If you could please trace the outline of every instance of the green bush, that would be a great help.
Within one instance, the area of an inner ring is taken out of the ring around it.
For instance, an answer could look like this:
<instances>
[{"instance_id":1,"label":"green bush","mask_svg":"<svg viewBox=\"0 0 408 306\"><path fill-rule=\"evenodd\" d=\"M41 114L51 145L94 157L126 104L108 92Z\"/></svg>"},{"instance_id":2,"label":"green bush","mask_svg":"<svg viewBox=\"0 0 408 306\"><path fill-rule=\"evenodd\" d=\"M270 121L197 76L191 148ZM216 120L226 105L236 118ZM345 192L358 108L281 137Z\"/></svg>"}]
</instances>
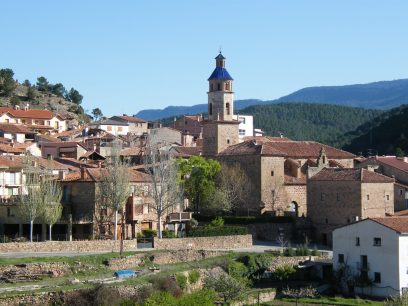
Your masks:
<instances>
[{"instance_id":1,"label":"green bush","mask_svg":"<svg viewBox=\"0 0 408 306\"><path fill-rule=\"evenodd\" d=\"M265 215L260 216L224 216L223 219L225 225L243 225L257 223L293 223L294 221L293 217L289 216L281 216ZM197 221L202 222L210 222L213 220L213 216L208 216L195 214L194 217Z\"/></svg>"},{"instance_id":2,"label":"green bush","mask_svg":"<svg viewBox=\"0 0 408 306\"><path fill-rule=\"evenodd\" d=\"M142 230L142 237L155 237L157 236L157 232L156 230L146 229L147 230Z\"/></svg>"},{"instance_id":3,"label":"green bush","mask_svg":"<svg viewBox=\"0 0 408 306\"><path fill-rule=\"evenodd\" d=\"M148 298L146 300L143 304L143 306L192 306L190 305L199 306L213 306L216 298L214 291L210 290L202 290L189 294L184 295L180 298L176 298L167 292L159 292L154 294Z\"/></svg>"},{"instance_id":4,"label":"green bush","mask_svg":"<svg viewBox=\"0 0 408 306\"><path fill-rule=\"evenodd\" d=\"M175 232L171 230L163 230L162 233L162 237L165 238L176 238Z\"/></svg>"},{"instance_id":5,"label":"green bush","mask_svg":"<svg viewBox=\"0 0 408 306\"><path fill-rule=\"evenodd\" d=\"M176 274L176 281L180 288L184 290L187 288L187 277L183 274Z\"/></svg>"},{"instance_id":6,"label":"green bush","mask_svg":"<svg viewBox=\"0 0 408 306\"><path fill-rule=\"evenodd\" d=\"M285 249L284 255L290 257L295 256L295 251L290 245L289 247Z\"/></svg>"},{"instance_id":7,"label":"green bush","mask_svg":"<svg viewBox=\"0 0 408 306\"><path fill-rule=\"evenodd\" d=\"M273 255L264 253L265 254L251 254L240 258L239 261L243 263L247 268L247 272L246 276L251 280L254 280L259 279L262 274L270 267L274 257Z\"/></svg>"},{"instance_id":8,"label":"green bush","mask_svg":"<svg viewBox=\"0 0 408 306\"><path fill-rule=\"evenodd\" d=\"M224 225L224 219L221 217L216 217L216 218L212 220L208 226L211 228L213 227L220 228L218 227L223 227Z\"/></svg>"},{"instance_id":9,"label":"green bush","mask_svg":"<svg viewBox=\"0 0 408 306\"><path fill-rule=\"evenodd\" d=\"M243 235L248 234L248 229L245 227L232 226L230 227L206 227L196 228L189 231L187 235L189 237L205 237L220 236L239 235Z\"/></svg>"},{"instance_id":10,"label":"green bush","mask_svg":"<svg viewBox=\"0 0 408 306\"><path fill-rule=\"evenodd\" d=\"M188 280L190 284L196 284L200 277L200 272L197 270L193 270L189 272L188 276Z\"/></svg>"}]
</instances>

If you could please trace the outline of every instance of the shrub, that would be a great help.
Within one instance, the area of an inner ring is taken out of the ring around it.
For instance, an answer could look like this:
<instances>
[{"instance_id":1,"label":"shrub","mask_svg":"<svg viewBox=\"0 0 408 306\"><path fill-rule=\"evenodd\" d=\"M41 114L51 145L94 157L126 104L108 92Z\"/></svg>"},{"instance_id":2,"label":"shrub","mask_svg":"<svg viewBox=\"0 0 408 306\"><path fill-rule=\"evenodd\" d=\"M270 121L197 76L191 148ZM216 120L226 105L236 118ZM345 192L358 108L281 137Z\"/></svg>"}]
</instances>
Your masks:
<instances>
[{"instance_id":1,"label":"shrub","mask_svg":"<svg viewBox=\"0 0 408 306\"><path fill-rule=\"evenodd\" d=\"M179 286L182 290L185 290L187 287L187 277L183 274L177 274L176 277L176 281Z\"/></svg>"},{"instance_id":2,"label":"shrub","mask_svg":"<svg viewBox=\"0 0 408 306\"><path fill-rule=\"evenodd\" d=\"M188 276L188 280L190 284L196 284L200 277L200 272L197 270L193 270L189 272Z\"/></svg>"},{"instance_id":3,"label":"shrub","mask_svg":"<svg viewBox=\"0 0 408 306\"><path fill-rule=\"evenodd\" d=\"M120 302L121 298L119 293L117 289L109 287L107 287L104 285L100 285L95 288L93 299L94 303L94 305L103 306L117 305L119 301Z\"/></svg>"},{"instance_id":4,"label":"shrub","mask_svg":"<svg viewBox=\"0 0 408 306\"><path fill-rule=\"evenodd\" d=\"M259 278L270 266L274 257L273 255L269 254L250 254L240 258L240 261L244 263L247 268L247 272L246 276L250 279L252 280L259 279Z\"/></svg>"},{"instance_id":5,"label":"shrub","mask_svg":"<svg viewBox=\"0 0 408 306\"><path fill-rule=\"evenodd\" d=\"M239 299L239 298L244 296L246 291L246 287L244 284L232 277L227 274L222 274L217 277L208 277L205 282L205 288L208 289L213 290L217 293L220 298L222 298L225 303L235 300Z\"/></svg>"},{"instance_id":6,"label":"shrub","mask_svg":"<svg viewBox=\"0 0 408 306\"><path fill-rule=\"evenodd\" d=\"M290 246L287 248L286 249L284 253L284 255L290 257L295 256L295 252L293 248Z\"/></svg>"},{"instance_id":7,"label":"shrub","mask_svg":"<svg viewBox=\"0 0 408 306\"><path fill-rule=\"evenodd\" d=\"M171 230L163 230L162 233L162 237L165 238L176 238L175 232Z\"/></svg>"},{"instance_id":8,"label":"shrub","mask_svg":"<svg viewBox=\"0 0 408 306\"><path fill-rule=\"evenodd\" d=\"M157 291L166 291L170 293L174 296L178 297L182 295L182 291L175 279L169 277L159 276L151 279L151 281L153 285L153 289Z\"/></svg>"},{"instance_id":9,"label":"shrub","mask_svg":"<svg viewBox=\"0 0 408 306\"><path fill-rule=\"evenodd\" d=\"M248 234L248 229L245 227L232 226L230 227L214 227L196 228L189 231L187 236L190 237L203 237L222 236L239 235L243 235Z\"/></svg>"},{"instance_id":10,"label":"shrub","mask_svg":"<svg viewBox=\"0 0 408 306\"><path fill-rule=\"evenodd\" d=\"M288 280L295 272L296 274L296 270L293 266L289 265L285 265L275 269L274 273L274 277L278 280L282 282Z\"/></svg>"},{"instance_id":11,"label":"shrub","mask_svg":"<svg viewBox=\"0 0 408 306\"><path fill-rule=\"evenodd\" d=\"M200 290L184 296L180 299L177 301L177 305L180 306L213 306L216 298L215 296L215 292L212 290Z\"/></svg>"},{"instance_id":12,"label":"shrub","mask_svg":"<svg viewBox=\"0 0 408 306\"><path fill-rule=\"evenodd\" d=\"M155 237L157 236L157 232L156 230L146 229L147 230L142 230L142 236L145 237Z\"/></svg>"},{"instance_id":13,"label":"shrub","mask_svg":"<svg viewBox=\"0 0 408 306\"><path fill-rule=\"evenodd\" d=\"M216 217L216 218L212 220L208 226L208 227L212 228L213 227L220 228L218 227L223 227L224 225L224 219L221 217Z\"/></svg>"}]
</instances>

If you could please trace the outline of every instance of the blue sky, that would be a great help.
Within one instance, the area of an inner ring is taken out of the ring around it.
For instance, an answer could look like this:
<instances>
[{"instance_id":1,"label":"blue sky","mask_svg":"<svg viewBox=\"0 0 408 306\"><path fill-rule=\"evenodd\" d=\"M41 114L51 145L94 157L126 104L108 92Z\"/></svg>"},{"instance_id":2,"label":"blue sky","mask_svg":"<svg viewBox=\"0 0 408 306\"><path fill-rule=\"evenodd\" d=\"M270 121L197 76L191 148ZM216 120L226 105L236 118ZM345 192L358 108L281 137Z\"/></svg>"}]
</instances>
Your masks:
<instances>
[{"instance_id":1,"label":"blue sky","mask_svg":"<svg viewBox=\"0 0 408 306\"><path fill-rule=\"evenodd\" d=\"M74 87L84 96L83 107L89 111L99 106L105 115L132 114L147 108L161 108L171 105L191 105L206 102L207 79L214 67L214 59L220 47L227 58L227 67L235 82L236 99L256 98L261 99L274 99L306 86L339 85L408 78L408 17L408 1L354 1L327 1L217 0L107 1L76 0L64 1L0 1L1 18L0 67L13 69L17 79L34 81L42 74L52 83L62 82L67 88Z\"/></svg>"}]
</instances>

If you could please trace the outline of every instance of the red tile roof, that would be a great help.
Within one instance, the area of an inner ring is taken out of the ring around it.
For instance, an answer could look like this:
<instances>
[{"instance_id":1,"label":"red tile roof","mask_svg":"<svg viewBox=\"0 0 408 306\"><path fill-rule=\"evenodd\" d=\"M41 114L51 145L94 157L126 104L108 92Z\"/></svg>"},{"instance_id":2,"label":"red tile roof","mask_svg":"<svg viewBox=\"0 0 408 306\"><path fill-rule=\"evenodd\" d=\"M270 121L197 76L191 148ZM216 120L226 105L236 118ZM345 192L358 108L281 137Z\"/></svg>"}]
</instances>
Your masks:
<instances>
[{"instance_id":1,"label":"red tile roof","mask_svg":"<svg viewBox=\"0 0 408 306\"><path fill-rule=\"evenodd\" d=\"M16 118L28 118L43 119L47 119L49 120L56 116L58 116L48 110L30 109L26 110L22 109L17 110L10 107L0 107L0 114L7 113Z\"/></svg>"},{"instance_id":2,"label":"red tile roof","mask_svg":"<svg viewBox=\"0 0 408 306\"><path fill-rule=\"evenodd\" d=\"M6 144L0 144L0 152L10 153L17 154L21 154L25 152L25 148L18 147L14 147L10 145Z\"/></svg>"},{"instance_id":3,"label":"red tile roof","mask_svg":"<svg viewBox=\"0 0 408 306\"><path fill-rule=\"evenodd\" d=\"M360 181L364 183L394 183L395 181L394 179L375 172L370 171L363 168L359 169L357 168L325 168L309 179L312 181Z\"/></svg>"},{"instance_id":4,"label":"red tile roof","mask_svg":"<svg viewBox=\"0 0 408 306\"><path fill-rule=\"evenodd\" d=\"M404 160L402 160L396 157L382 157L378 156L374 158L381 164L387 165L405 172L408 172L408 162L404 162Z\"/></svg>"},{"instance_id":5,"label":"red tile roof","mask_svg":"<svg viewBox=\"0 0 408 306\"><path fill-rule=\"evenodd\" d=\"M9 124L0 123L0 131L2 131L8 133L13 133L28 134L32 134L33 132L28 129L27 129L25 125Z\"/></svg>"},{"instance_id":6,"label":"red tile roof","mask_svg":"<svg viewBox=\"0 0 408 306\"><path fill-rule=\"evenodd\" d=\"M279 156L297 158L318 158L321 149L324 148L327 156L330 159L351 159L356 156L351 153L316 142L312 141L299 141L285 140L282 138L278 138L278 140L272 140L269 137L269 141L258 143L260 142L250 140L229 147L218 155L251 155L255 154L259 155Z\"/></svg>"},{"instance_id":7,"label":"red tile roof","mask_svg":"<svg viewBox=\"0 0 408 306\"><path fill-rule=\"evenodd\" d=\"M83 168L84 176L85 177L81 178L81 171L77 171L66 175L63 181L76 181L95 182L99 182L103 176L105 176L107 172L107 168ZM130 182L150 182L151 178L148 174L129 168L130 175L131 177Z\"/></svg>"},{"instance_id":8,"label":"red tile roof","mask_svg":"<svg viewBox=\"0 0 408 306\"><path fill-rule=\"evenodd\" d=\"M134 123L146 123L147 121L143 119L131 116L125 115L121 116L114 116L110 119L118 118L123 119L121 120L129 122Z\"/></svg>"},{"instance_id":9,"label":"red tile roof","mask_svg":"<svg viewBox=\"0 0 408 306\"><path fill-rule=\"evenodd\" d=\"M408 233L408 217L404 217L400 216L402 217L393 217L373 218L369 218L369 220L371 220L387 227L399 233Z\"/></svg>"},{"instance_id":10,"label":"red tile roof","mask_svg":"<svg viewBox=\"0 0 408 306\"><path fill-rule=\"evenodd\" d=\"M177 156L182 157L198 156L200 155L202 151L202 147L190 147L176 146L172 148L176 153Z\"/></svg>"}]
</instances>

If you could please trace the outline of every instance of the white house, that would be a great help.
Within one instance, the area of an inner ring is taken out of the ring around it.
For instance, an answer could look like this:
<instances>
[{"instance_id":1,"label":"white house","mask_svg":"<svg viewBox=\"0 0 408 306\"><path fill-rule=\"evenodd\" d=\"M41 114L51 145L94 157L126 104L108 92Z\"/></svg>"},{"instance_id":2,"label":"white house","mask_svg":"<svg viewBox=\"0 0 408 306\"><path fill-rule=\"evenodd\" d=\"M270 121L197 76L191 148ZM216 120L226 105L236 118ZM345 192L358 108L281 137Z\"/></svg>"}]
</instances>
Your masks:
<instances>
[{"instance_id":1,"label":"white house","mask_svg":"<svg viewBox=\"0 0 408 306\"><path fill-rule=\"evenodd\" d=\"M333 233L333 269L337 271L342 276L343 284L348 286L349 290L353 290L359 294L364 294L382 297L387 297L400 294L408 289L408 217L397 217L370 218L335 229ZM363 287L361 283L367 283Z\"/></svg>"},{"instance_id":2,"label":"white house","mask_svg":"<svg viewBox=\"0 0 408 306\"><path fill-rule=\"evenodd\" d=\"M254 116L242 115L233 115L233 119L236 120L238 120L240 122L239 127L239 138L241 139L245 137L246 136L254 136L253 117Z\"/></svg>"},{"instance_id":3,"label":"white house","mask_svg":"<svg viewBox=\"0 0 408 306\"><path fill-rule=\"evenodd\" d=\"M127 135L129 132L129 125L127 122L114 120L110 119L105 119L107 120L103 120L95 122L90 123L89 126L90 129L99 129L107 132L111 134L116 136L123 135Z\"/></svg>"}]
</instances>

